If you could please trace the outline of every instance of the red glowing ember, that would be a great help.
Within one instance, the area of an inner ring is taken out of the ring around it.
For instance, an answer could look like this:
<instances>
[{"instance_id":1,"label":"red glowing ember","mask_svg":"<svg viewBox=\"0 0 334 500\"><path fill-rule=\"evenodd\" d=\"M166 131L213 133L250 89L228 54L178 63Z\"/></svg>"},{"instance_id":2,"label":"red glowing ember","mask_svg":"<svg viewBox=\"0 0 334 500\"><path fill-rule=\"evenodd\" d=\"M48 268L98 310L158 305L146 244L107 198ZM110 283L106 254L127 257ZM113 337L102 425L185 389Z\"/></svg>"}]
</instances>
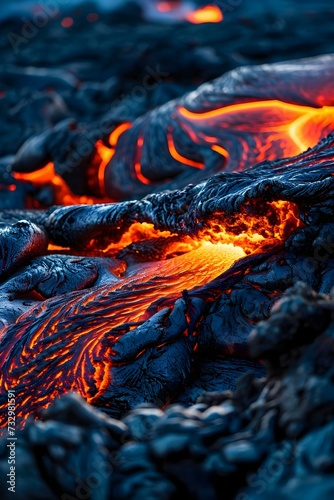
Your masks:
<instances>
[{"instance_id":1,"label":"red glowing ember","mask_svg":"<svg viewBox=\"0 0 334 500\"><path fill-rule=\"evenodd\" d=\"M67 28L69 28L73 26L74 22L72 18L68 17L67 17L65 18L61 21L61 23L62 27L66 29Z\"/></svg>"},{"instance_id":2,"label":"red glowing ember","mask_svg":"<svg viewBox=\"0 0 334 500\"><path fill-rule=\"evenodd\" d=\"M176 4L180 2L178 2L162 1L163 2L159 2L157 6L157 10L160 12L169 12L179 6Z\"/></svg>"}]
</instances>

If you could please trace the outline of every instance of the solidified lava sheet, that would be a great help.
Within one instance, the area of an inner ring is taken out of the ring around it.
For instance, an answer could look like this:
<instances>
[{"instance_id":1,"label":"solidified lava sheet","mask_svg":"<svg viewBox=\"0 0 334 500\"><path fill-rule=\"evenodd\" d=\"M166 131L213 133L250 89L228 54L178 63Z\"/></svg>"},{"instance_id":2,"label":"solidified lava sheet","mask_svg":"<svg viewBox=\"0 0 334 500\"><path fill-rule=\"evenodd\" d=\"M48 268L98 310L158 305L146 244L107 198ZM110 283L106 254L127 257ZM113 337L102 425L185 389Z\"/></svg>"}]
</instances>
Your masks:
<instances>
[{"instance_id":1,"label":"solidified lava sheet","mask_svg":"<svg viewBox=\"0 0 334 500\"><path fill-rule=\"evenodd\" d=\"M9 31L4 45L0 101L6 121L0 144L0 448L1 498L40 499L177 499L232 499L241 500L333 498L334 490L333 368L334 280L334 54L325 49L307 58L302 31L312 19L329 19L333 12L320 2L316 13L304 6L300 13L253 10L230 2L144 2L120 3L109 13L102 4L65 7L32 37L31 30L45 7L26 4L31 40L9 8L4 13ZM260 50L274 40L276 30L291 49L289 60L273 46L270 54ZM257 30L262 41L253 60L248 45ZM87 34L103 39L114 60L91 41ZM237 49L233 30L238 26L245 45ZM47 47L54 50L47 62ZM221 40L231 43L223 51ZM294 24L294 42L289 38Z\"/></svg>"}]
</instances>

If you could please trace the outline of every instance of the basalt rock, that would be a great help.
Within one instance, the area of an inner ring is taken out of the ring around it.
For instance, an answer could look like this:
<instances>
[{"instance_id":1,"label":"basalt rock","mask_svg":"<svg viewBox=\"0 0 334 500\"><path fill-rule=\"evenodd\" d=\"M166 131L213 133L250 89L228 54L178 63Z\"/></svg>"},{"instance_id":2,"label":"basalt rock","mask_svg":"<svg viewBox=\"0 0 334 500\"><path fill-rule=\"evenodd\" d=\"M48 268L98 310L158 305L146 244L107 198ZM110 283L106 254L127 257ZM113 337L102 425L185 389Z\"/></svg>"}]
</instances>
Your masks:
<instances>
[{"instance_id":1,"label":"basalt rock","mask_svg":"<svg viewBox=\"0 0 334 500\"><path fill-rule=\"evenodd\" d=\"M80 498L84 495L101 500L115 497L120 499L165 498L199 498L264 499L273 494L275 498L298 499L330 498L333 487L333 426L331 419L334 407L333 368L333 346L334 304L332 296L317 294L300 281L276 303L269 318L255 327L249 338L249 349L257 358L260 354L267 369L267 376L257 380L251 372L239 378L235 391L203 393L197 403L187 408L179 404L170 405L163 411L153 405L143 404L131 411L121 420L112 419L93 409L76 395L70 394L56 401L43 414L43 421L27 422L25 429L19 433L16 445L18 480L17 493L26 499ZM7 440L1 439L0 466L3 473L7 466ZM1 489L2 498L11 498L3 483Z\"/></svg>"}]
</instances>

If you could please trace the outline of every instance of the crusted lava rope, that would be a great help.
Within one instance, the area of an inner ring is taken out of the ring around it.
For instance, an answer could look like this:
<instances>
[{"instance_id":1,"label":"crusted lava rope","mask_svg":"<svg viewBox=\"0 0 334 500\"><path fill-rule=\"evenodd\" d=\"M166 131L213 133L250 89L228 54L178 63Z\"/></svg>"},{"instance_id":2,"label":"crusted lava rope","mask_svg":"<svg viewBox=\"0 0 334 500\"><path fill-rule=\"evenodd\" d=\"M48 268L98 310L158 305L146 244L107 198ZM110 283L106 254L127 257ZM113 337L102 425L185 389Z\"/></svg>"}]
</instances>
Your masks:
<instances>
[{"instance_id":1,"label":"crusted lava rope","mask_svg":"<svg viewBox=\"0 0 334 500\"><path fill-rule=\"evenodd\" d=\"M17 469L20 479L17 483L17 492L21 498L36 500L36 490L40 498L49 500L87 497L100 500L111 498L126 499L162 498L173 499L181 495L185 498L236 499L263 500L271 496L280 499L294 500L298 498L330 498L333 487L333 440L334 432L332 418L334 409L333 356L334 296L318 295L302 283L298 283L277 302L268 320L259 323L250 335L249 342L250 351L255 358L261 357L267 370L266 378L256 379L249 373L240 378L235 391L204 393L195 405L186 408L178 404L167 407L164 411L151 405L141 405L121 420L112 419L91 408L76 395L70 394L58 400L42 414L44 421L28 422L23 432L18 434L17 449ZM0 440L0 470L4 472L7 465L7 439ZM0 487L2 498L10 498L4 482Z\"/></svg>"}]
</instances>

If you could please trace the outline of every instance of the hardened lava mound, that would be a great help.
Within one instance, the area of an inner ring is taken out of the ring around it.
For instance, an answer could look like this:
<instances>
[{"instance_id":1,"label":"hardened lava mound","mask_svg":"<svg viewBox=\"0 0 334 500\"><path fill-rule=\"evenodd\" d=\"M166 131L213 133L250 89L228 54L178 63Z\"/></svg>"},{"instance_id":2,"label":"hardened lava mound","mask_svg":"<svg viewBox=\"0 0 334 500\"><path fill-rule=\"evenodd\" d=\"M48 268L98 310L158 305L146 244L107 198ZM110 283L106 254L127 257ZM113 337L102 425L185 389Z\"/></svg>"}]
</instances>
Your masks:
<instances>
[{"instance_id":1,"label":"hardened lava mound","mask_svg":"<svg viewBox=\"0 0 334 500\"><path fill-rule=\"evenodd\" d=\"M160 191L182 189L190 183L196 184L221 171L230 172L243 171L260 162L295 156L314 146L333 130L334 116L333 79L334 75L334 55L329 55L269 65L238 68L209 83L203 85L182 97L169 102L130 122L120 113L117 123L106 115L91 127L69 120L64 120L40 134L31 137L23 144L12 161L10 167L12 175L7 181L10 189L27 188L27 193L34 193L34 201L30 203L32 207L41 207L51 200L51 204L63 205L135 199Z\"/></svg>"}]
</instances>

